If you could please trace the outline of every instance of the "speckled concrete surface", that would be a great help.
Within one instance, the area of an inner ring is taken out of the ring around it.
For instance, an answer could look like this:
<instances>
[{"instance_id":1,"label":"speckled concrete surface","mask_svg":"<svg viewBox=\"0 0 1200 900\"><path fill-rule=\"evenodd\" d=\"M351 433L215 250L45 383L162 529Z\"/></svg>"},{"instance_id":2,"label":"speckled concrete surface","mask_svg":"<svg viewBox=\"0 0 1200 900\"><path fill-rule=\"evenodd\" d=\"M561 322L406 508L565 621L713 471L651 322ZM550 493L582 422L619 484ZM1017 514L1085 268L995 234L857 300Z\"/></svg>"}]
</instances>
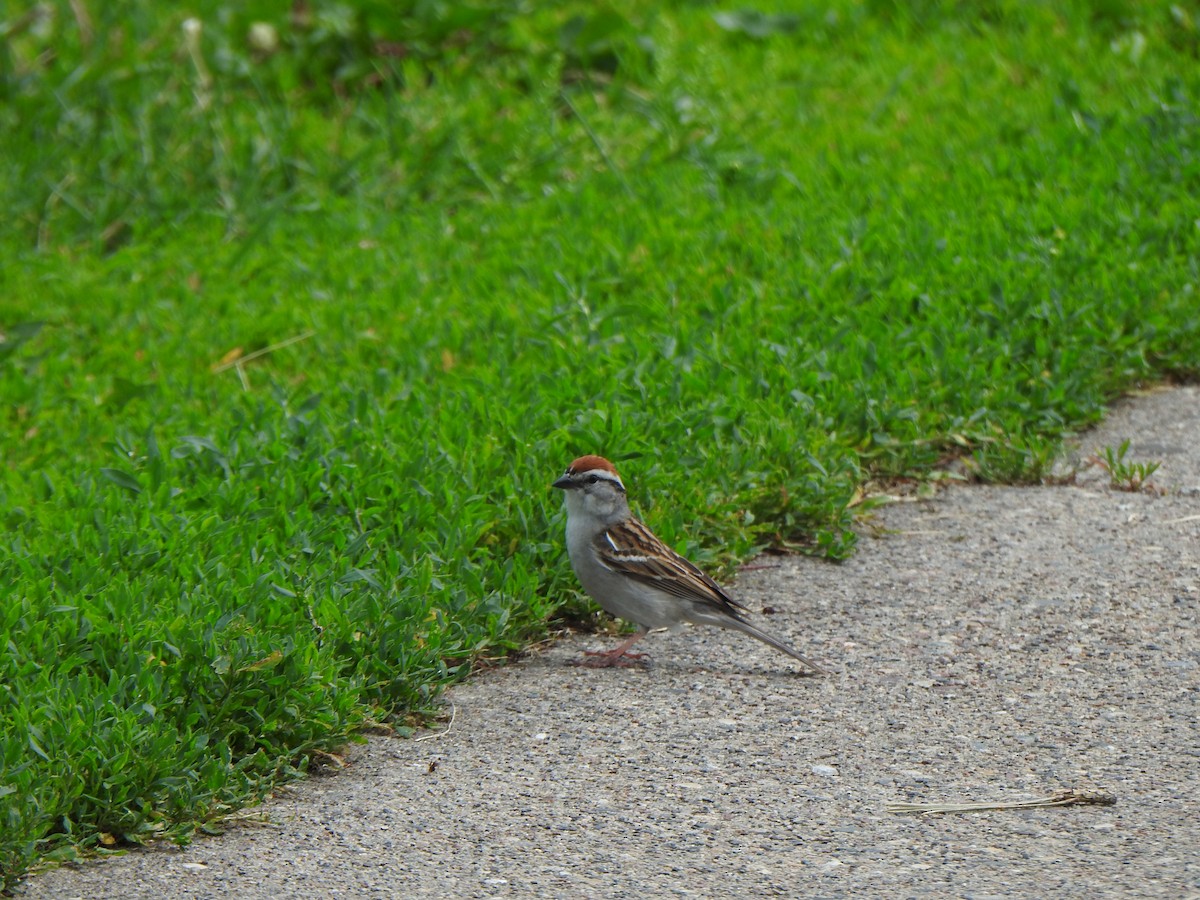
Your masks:
<instances>
[{"instance_id":1,"label":"speckled concrete surface","mask_svg":"<svg viewBox=\"0 0 1200 900\"><path fill-rule=\"evenodd\" d=\"M789 659L744 636L697 629L645 640L654 662L645 669L588 671L568 664L600 637L569 639L512 667L484 673L449 694L456 714L450 733L420 741L373 737L342 774L311 779L265 805L271 825L233 827L225 836L61 869L28 880L26 898L361 897L930 896L1200 896L1200 389L1186 386L1122 402L1099 431L1083 437L1081 454L1131 437L1135 456L1164 462L1154 480L1166 494L1112 492L1101 471L1084 470L1074 485L1043 488L957 487L929 501L898 503L877 512L855 557L840 567L806 559L768 559L738 580L734 590L752 609L775 608L762 622L835 671L824 678L801 678ZM887 813L887 801L1022 799L1073 786L1103 789L1117 797L1117 805L914 817Z\"/></svg>"}]
</instances>

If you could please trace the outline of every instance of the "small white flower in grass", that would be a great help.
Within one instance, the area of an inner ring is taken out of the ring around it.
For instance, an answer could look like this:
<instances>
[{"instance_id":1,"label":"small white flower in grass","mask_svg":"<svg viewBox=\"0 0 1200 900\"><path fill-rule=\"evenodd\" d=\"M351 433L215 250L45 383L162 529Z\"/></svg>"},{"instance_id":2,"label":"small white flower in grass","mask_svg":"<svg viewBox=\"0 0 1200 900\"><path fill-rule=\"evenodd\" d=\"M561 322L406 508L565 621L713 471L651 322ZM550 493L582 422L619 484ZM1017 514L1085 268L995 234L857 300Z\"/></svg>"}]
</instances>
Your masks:
<instances>
[{"instance_id":1,"label":"small white flower in grass","mask_svg":"<svg viewBox=\"0 0 1200 900\"><path fill-rule=\"evenodd\" d=\"M248 34L248 42L251 48L259 53L268 54L274 53L278 49L279 43L278 31L272 24L264 22L256 22L251 24Z\"/></svg>"}]
</instances>

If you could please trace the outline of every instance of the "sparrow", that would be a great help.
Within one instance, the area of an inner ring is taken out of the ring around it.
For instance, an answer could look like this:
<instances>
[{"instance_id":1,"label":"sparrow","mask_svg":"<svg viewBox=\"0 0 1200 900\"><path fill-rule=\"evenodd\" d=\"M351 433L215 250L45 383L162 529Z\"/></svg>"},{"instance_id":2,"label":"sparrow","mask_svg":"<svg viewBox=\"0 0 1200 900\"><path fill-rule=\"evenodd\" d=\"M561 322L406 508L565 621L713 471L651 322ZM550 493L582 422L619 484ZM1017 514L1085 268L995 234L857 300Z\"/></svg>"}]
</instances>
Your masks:
<instances>
[{"instance_id":1,"label":"sparrow","mask_svg":"<svg viewBox=\"0 0 1200 900\"><path fill-rule=\"evenodd\" d=\"M571 564L584 590L608 613L638 625L638 631L613 650L587 653L594 658L585 664L596 667L621 666L646 656L629 651L650 629L679 626L683 623L714 626L743 632L795 658L818 674L826 672L786 643L748 623L744 615L745 607L729 596L713 579L666 545L631 513L624 484L612 463L597 455L586 455L575 459L551 486L563 491L567 514L566 541Z\"/></svg>"}]
</instances>

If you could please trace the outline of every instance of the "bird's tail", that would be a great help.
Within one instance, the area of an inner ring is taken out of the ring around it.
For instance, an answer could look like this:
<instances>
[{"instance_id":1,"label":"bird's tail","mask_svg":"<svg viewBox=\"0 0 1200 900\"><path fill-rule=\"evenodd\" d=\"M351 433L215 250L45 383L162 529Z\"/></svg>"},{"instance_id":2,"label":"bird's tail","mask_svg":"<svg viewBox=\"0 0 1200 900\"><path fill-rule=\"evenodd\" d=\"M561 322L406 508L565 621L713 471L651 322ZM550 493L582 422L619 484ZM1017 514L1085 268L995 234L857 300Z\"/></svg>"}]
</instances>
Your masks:
<instances>
[{"instance_id":1,"label":"bird's tail","mask_svg":"<svg viewBox=\"0 0 1200 900\"><path fill-rule=\"evenodd\" d=\"M785 642L740 619L726 617L719 624L723 627L741 631L796 659L818 674L828 674L827 670L811 661Z\"/></svg>"}]
</instances>

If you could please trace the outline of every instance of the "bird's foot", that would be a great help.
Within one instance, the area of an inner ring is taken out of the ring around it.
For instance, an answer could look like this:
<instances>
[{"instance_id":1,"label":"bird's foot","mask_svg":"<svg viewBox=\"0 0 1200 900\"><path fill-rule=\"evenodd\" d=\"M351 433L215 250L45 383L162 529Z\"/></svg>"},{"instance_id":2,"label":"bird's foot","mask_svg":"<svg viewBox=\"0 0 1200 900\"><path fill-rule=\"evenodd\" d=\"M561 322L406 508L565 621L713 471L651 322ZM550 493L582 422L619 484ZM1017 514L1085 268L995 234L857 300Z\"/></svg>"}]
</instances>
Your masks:
<instances>
[{"instance_id":1,"label":"bird's foot","mask_svg":"<svg viewBox=\"0 0 1200 900\"><path fill-rule=\"evenodd\" d=\"M591 668L628 667L637 665L643 660L648 658L648 654L634 653L629 652L625 647L621 646L607 651L584 651L586 659L580 660L577 665Z\"/></svg>"}]
</instances>

